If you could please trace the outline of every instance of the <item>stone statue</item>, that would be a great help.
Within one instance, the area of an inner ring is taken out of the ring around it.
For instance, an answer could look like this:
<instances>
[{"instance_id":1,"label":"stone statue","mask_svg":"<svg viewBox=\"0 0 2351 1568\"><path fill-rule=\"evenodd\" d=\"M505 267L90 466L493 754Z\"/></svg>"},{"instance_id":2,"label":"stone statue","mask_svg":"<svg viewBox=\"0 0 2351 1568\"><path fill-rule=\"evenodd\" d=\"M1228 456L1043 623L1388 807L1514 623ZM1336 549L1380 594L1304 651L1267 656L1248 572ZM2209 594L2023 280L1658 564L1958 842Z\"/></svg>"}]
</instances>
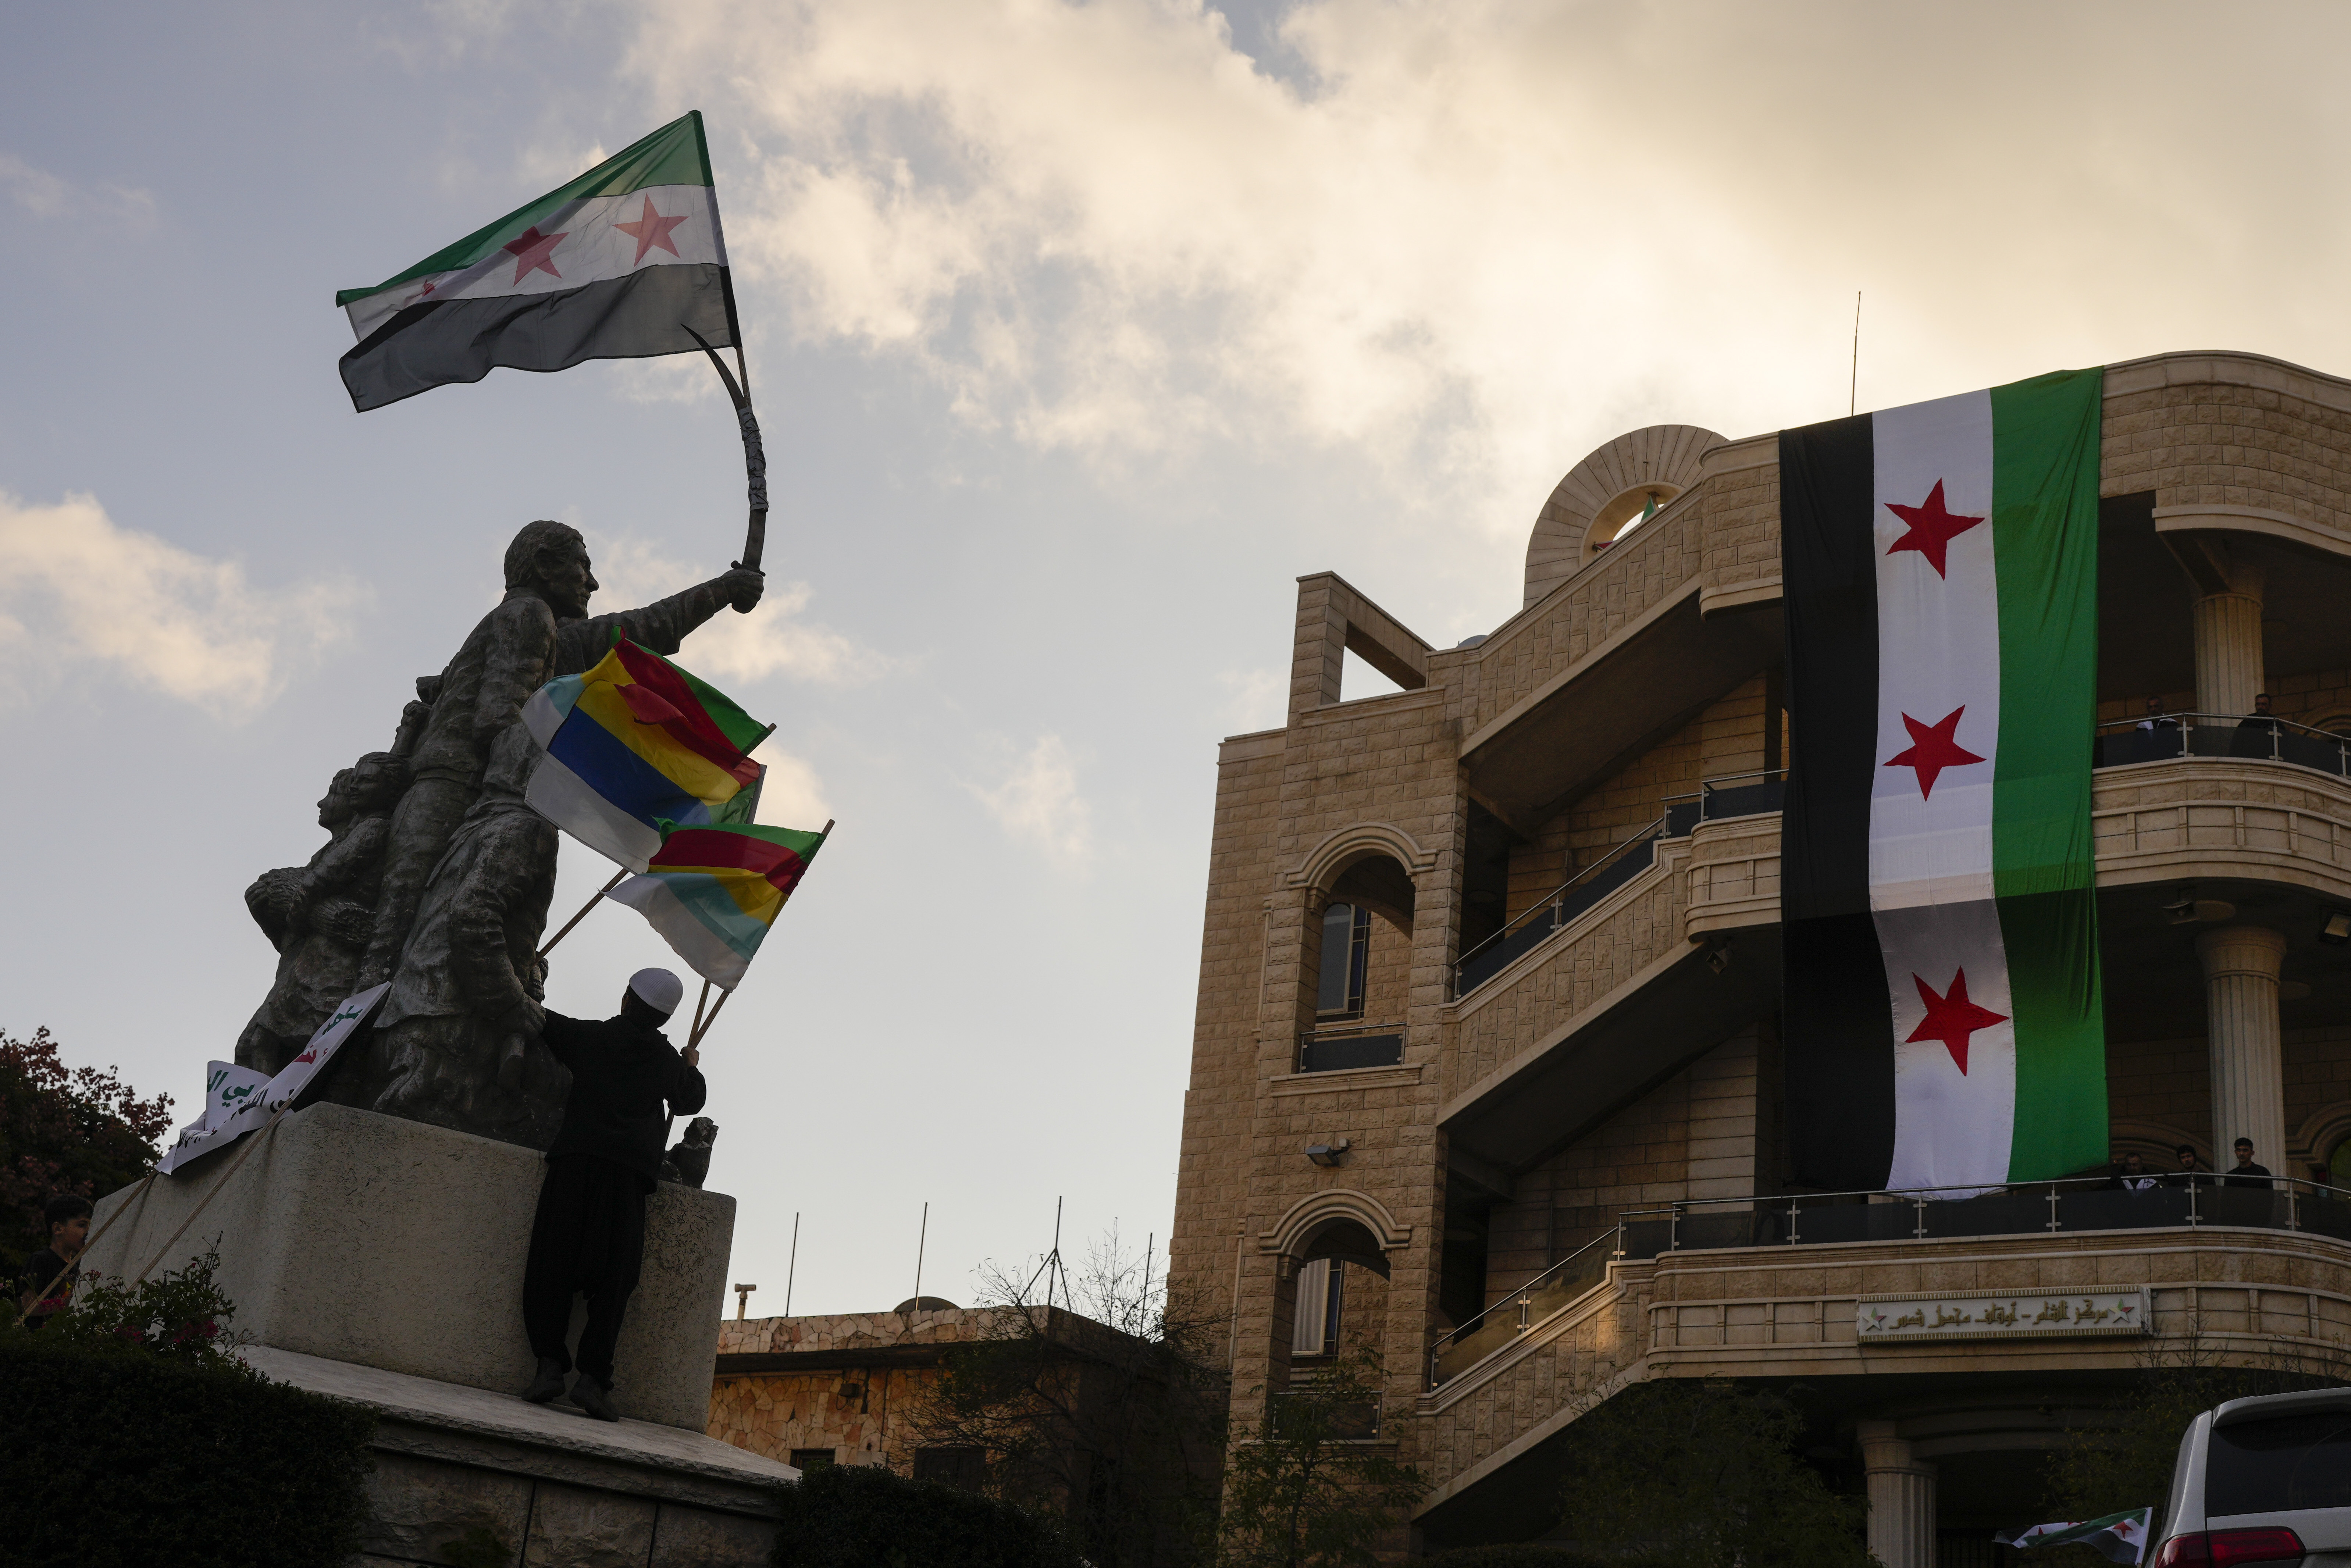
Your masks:
<instances>
[{"instance_id":1,"label":"stone statue","mask_svg":"<svg viewBox=\"0 0 2351 1568\"><path fill-rule=\"evenodd\" d=\"M685 636L729 603L746 613L759 601L764 578L757 570L738 569L642 609L588 618L588 600L598 588L584 541L575 529L544 519L526 526L510 543L505 557L506 598L473 631L438 679L412 759L412 782L393 816L371 936L356 980L361 989L392 977L436 864L483 790L483 774L494 744L536 689L557 675L584 672L603 657L617 629L653 652L675 653Z\"/></svg>"},{"instance_id":2,"label":"stone statue","mask_svg":"<svg viewBox=\"0 0 2351 1568\"><path fill-rule=\"evenodd\" d=\"M417 915L360 1071L349 1073L335 1093L384 1113L540 1147L553 1140L569 1077L537 1039L546 968L538 956L554 883L559 831L522 799L537 748L522 726L510 724L494 741L478 799L455 831L421 894Z\"/></svg>"},{"instance_id":3,"label":"stone statue","mask_svg":"<svg viewBox=\"0 0 2351 1568\"><path fill-rule=\"evenodd\" d=\"M238 1065L274 1074L282 1069L339 1003L350 995L360 955L370 938L382 854L390 835L390 814L406 784L406 763L396 754L377 752L338 773L319 806L319 823L333 835L305 866L266 871L246 892L246 907L280 955L272 988L237 1042L234 1058Z\"/></svg>"},{"instance_id":4,"label":"stone statue","mask_svg":"<svg viewBox=\"0 0 2351 1568\"><path fill-rule=\"evenodd\" d=\"M692 1119L683 1138L666 1153L662 1171L662 1179L676 1181L699 1189L706 1180L718 1124L707 1117L698 1116Z\"/></svg>"}]
</instances>

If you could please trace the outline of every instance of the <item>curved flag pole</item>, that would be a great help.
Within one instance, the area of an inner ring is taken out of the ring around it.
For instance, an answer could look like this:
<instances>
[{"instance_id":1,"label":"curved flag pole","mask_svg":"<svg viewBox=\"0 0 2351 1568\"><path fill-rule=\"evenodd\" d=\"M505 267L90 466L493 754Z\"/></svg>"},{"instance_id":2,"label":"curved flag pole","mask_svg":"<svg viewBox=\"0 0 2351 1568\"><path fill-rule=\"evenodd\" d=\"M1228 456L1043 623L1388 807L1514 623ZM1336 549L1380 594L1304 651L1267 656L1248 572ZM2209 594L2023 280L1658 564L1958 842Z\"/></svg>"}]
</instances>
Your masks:
<instances>
[{"instance_id":1,"label":"curved flag pole","mask_svg":"<svg viewBox=\"0 0 2351 1568\"><path fill-rule=\"evenodd\" d=\"M746 455L748 497L748 518L743 559L734 564L739 568L759 570L763 551L767 513L768 509L763 446L756 415L747 390L747 371L740 382L705 340L689 327L684 329L704 350L720 375L737 414ZM737 346L739 365L740 345Z\"/></svg>"}]
</instances>

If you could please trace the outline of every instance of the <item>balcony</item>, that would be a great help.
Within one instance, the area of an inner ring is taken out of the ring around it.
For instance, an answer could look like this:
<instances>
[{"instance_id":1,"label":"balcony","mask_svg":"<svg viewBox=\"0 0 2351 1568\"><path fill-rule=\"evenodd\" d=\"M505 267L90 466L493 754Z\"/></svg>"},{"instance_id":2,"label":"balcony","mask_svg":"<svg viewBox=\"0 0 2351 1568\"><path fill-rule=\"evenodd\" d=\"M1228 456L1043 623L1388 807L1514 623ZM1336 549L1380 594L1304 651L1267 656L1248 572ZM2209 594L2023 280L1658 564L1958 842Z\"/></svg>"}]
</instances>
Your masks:
<instances>
[{"instance_id":1,"label":"balcony","mask_svg":"<svg viewBox=\"0 0 2351 1568\"><path fill-rule=\"evenodd\" d=\"M1352 1023L1321 1027L1299 1037L1295 1071L1304 1073L1399 1065L1402 1061L1405 1027L1401 1022L1372 1025Z\"/></svg>"},{"instance_id":2,"label":"balcony","mask_svg":"<svg viewBox=\"0 0 2351 1568\"><path fill-rule=\"evenodd\" d=\"M2262 716L2221 716L2190 713L2169 713L2098 727L2094 766L2104 768L2190 757L2282 762L2339 777L2351 776L2351 743L2342 737L2290 721Z\"/></svg>"}]
</instances>

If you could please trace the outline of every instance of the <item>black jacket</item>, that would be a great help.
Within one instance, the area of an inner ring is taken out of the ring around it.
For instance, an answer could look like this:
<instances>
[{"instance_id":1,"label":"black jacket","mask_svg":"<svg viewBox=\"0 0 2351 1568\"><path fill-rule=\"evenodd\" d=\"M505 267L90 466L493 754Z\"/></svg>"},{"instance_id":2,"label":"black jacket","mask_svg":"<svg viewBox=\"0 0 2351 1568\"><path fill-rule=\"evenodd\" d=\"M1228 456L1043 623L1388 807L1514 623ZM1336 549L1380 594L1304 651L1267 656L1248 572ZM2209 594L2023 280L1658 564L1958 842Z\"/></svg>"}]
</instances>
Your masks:
<instances>
[{"instance_id":1,"label":"black jacket","mask_svg":"<svg viewBox=\"0 0 2351 1568\"><path fill-rule=\"evenodd\" d=\"M707 1097L705 1081L656 1029L617 1017L590 1022L549 1012L546 1016L540 1035L555 1058L573 1073L561 1125L547 1155L549 1161L573 1155L598 1158L636 1171L649 1185L657 1178L664 1152L664 1100L674 1113L691 1114L702 1109Z\"/></svg>"}]
</instances>

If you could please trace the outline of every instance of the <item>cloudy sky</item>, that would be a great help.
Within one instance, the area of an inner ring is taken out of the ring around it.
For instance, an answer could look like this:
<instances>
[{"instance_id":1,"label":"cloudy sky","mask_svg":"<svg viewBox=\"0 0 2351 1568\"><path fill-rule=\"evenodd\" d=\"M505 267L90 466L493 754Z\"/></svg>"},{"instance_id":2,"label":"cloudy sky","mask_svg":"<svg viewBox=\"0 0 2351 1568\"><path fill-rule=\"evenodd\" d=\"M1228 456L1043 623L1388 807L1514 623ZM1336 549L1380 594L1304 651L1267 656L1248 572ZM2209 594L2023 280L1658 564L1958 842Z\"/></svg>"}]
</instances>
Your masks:
<instances>
[{"instance_id":1,"label":"cloudy sky","mask_svg":"<svg viewBox=\"0 0 2351 1568\"><path fill-rule=\"evenodd\" d=\"M1865 295L1857 393L1865 409L2165 350L2232 347L2351 371L2344 309L2346 19L2327 5L1274 3L1013 0L454 0L399 6L233 3L14 7L0 24L0 716L8 854L0 914L0 1024L191 1100L266 987L273 957L239 901L249 878L317 847L311 806L336 768L388 742L412 678L438 670L496 594L503 542L540 515L584 530L615 609L720 570L741 546L740 448L706 366L680 360L492 378L355 416L333 370L350 337L331 294L386 277L691 108L705 112L776 486L767 604L698 636L684 662L776 722L769 818L841 829L708 1044L720 1186L741 1199L731 1273L780 1312L794 1214L800 1215L796 1312L877 1310L912 1292L921 1205L931 1204L925 1290L968 1300L975 1266L1039 1252L1065 1195L1069 1238L1166 1236L1188 1050L1217 739L1280 723L1294 577L1335 568L1431 641L1449 644L1515 611L1526 529L1561 474L1616 433L1668 420L1742 434L1845 413L1855 291ZM660 942L614 906L559 951L551 1004L596 1016ZM559 918L603 879L601 862L566 849Z\"/></svg>"}]
</instances>

